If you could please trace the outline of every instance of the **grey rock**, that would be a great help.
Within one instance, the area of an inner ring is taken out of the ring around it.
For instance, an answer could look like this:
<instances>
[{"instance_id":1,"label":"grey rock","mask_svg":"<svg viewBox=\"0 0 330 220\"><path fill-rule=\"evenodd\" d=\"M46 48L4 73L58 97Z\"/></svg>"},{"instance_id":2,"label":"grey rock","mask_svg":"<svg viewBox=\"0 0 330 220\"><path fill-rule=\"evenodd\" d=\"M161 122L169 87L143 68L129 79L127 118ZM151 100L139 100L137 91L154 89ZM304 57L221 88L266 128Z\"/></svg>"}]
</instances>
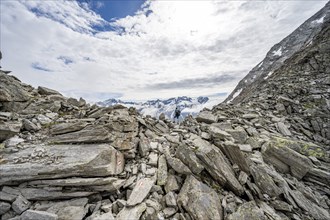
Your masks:
<instances>
[{"instance_id":1,"label":"grey rock","mask_svg":"<svg viewBox=\"0 0 330 220\"><path fill-rule=\"evenodd\" d=\"M0 201L0 215L2 215L8 211L10 210L11 206L11 204L8 204L10 203Z\"/></svg>"},{"instance_id":2,"label":"grey rock","mask_svg":"<svg viewBox=\"0 0 330 220\"><path fill-rule=\"evenodd\" d=\"M236 178L233 170L226 160L224 155L218 148L206 141L202 139L196 135L191 135L191 140L193 144L196 148L195 152L198 158L202 161L205 168L218 183L223 186L227 186L236 193L234 194L241 195L243 192L243 188L239 182Z\"/></svg>"},{"instance_id":3,"label":"grey rock","mask_svg":"<svg viewBox=\"0 0 330 220\"><path fill-rule=\"evenodd\" d=\"M270 141L263 147L262 151L265 161L272 164L282 172L288 172L290 171L292 175L299 179L303 178L313 166L312 162L306 157L295 151L287 147L288 143L293 142L283 138L275 137Z\"/></svg>"},{"instance_id":4,"label":"grey rock","mask_svg":"<svg viewBox=\"0 0 330 220\"><path fill-rule=\"evenodd\" d=\"M62 201L58 202L50 203L50 207L46 210L47 212L52 213L58 215L58 219L65 220L80 220L84 218L86 214L85 206L86 206L88 202L88 198L82 198L78 199L74 199L66 201Z\"/></svg>"},{"instance_id":5,"label":"grey rock","mask_svg":"<svg viewBox=\"0 0 330 220\"><path fill-rule=\"evenodd\" d=\"M225 131L230 134L234 138L236 142L240 144L244 144L246 141L248 137L248 136L244 128L238 128L234 129L226 129Z\"/></svg>"},{"instance_id":6,"label":"grey rock","mask_svg":"<svg viewBox=\"0 0 330 220\"><path fill-rule=\"evenodd\" d=\"M177 211L175 208L171 207L168 207L163 210L163 211L165 218L168 218L174 215Z\"/></svg>"},{"instance_id":7,"label":"grey rock","mask_svg":"<svg viewBox=\"0 0 330 220\"><path fill-rule=\"evenodd\" d=\"M166 185L165 186L165 190L167 193L173 191L178 191L180 188L180 186L174 175L169 175L167 179Z\"/></svg>"},{"instance_id":8,"label":"grey rock","mask_svg":"<svg viewBox=\"0 0 330 220\"><path fill-rule=\"evenodd\" d=\"M199 160L191 148L187 145L179 145L176 151L176 157L180 159L183 163L187 165L192 172L197 175L201 173L204 168L201 161Z\"/></svg>"},{"instance_id":9,"label":"grey rock","mask_svg":"<svg viewBox=\"0 0 330 220\"><path fill-rule=\"evenodd\" d=\"M203 111L199 113L196 118L197 122L203 122L209 124L211 124L217 122L217 116L213 115L212 112L207 111Z\"/></svg>"},{"instance_id":10,"label":"grey rock","mask_svg":"<svg viewBox=\"0 0 330 220\"><path fill-rule=\"evenodd\" d=\"M240 170L239 179L238 177L239 182L243 185L247 182L248 176L245 172L241 171Z\"/></svg>"},{"instance_id":11,"label":"grey rock","mask_svg":"<svg viewBox=\"0 0 330 220\"><path fill-rule=\"evenodd\" d=\"M182 207L191 215L193 219L223 219L221 206L220 199L215 191L203 183L199 181L193 176L188 176L186 179L184 184L179 194L177 199L178 205Z\"/></svg>"},{"instance_id":12,"label":"grey rock","mask_svg":"<svg viewBox=\"0 0 330 220\"><path fill-rule=\"evenodd\" d=\"M5 192L1 191L3 192L0 192L0 200L10 202L14 202L17 197L17 195L15 195Z\"/></svg>"},{"instance_id":13,"label":"grey rock","mask_svg":"<svg viewBox=\"0 0 330 220\"><path fill-rule=\"evenodd\" d=\"M166 205L169 207L176 207L177 205L175 193L174 194L171 190L171 192L167 193L165 196Z\"/></svg>"},{"instance_id":14,"label":"grey rock","mask_svg":"<svg viewBox=\"0 0 330 220\"><path fill-rule=\"evenodd\" d=\"M249 174L250 173L249 166L250 162L248 160L241 151L239 145L237 145L229 141L225 141L221 146L227 157L229 158L232 163L232 164L236 164L238 165L240 169Z\"/></svg>"},{"instance_id":15,"label":"grey rock","mask_svg":"<svg viewBox=\"0 0 330 220\"><path fill-rule=\"evenodd\" d=\"M56 135L68 133L72 132L79 131L86 127L88 123L87 123L83 121L76 121L78 122L70 123L62 123L53 125L50 129L50 133L54 135Z\"/></svg>"},{"instance_id":16,"label":"grey rock","mask_svg":"<svg viewBox=\"0 0 330 220\"><path fill-rule=\"evenodd\" d=\"M30 186L57 186L72 187L87 186L91 189L95 190L96 191L100 191L113 192L120 188L125 183L125 179L119 179L115 177L95 178L82 178L76 177L74 178L61 179L47 180L39 180L28 182L29 187Z\"/></svg>"},{"instance_id":17,"label":"grey rock","mask_svg":"<svg viewBox=\"0 0 330 220\"><path fill-rule=\"evenodd\" d=\"M278 129L280 133L286 136L290 136L292 135L290 131L286 125L282 122L279 122L276 124Z\"/></svg>"},{"instance_id":18,"label":"grey rock","mask_svg":"<svg viewBox=\"0 0 330 220\"><path fill-rule=\"evenodd\" d=\"M46 116L42 114L38 114L36 118L41 125L47 125L53 122L52 121L52 120Z\"/></svg>"},{"instance_id":19,"label":"grey rock","mask_svg":"<svg viewBox=\"0 0 330 220\"><path fill-rule=\"evenodd\" d=\"M55 214L54 214L47 212L43 211L27 210L21 216L21 220L58 220L58 216Z\"/></svg>"},{"instance_id":20,"label":"grey rock","mask_svg":"<svg viewBox=\"0 0 330 220\"><path fill-rule=\"evenodd\" d=\"M2 220L10 220L8 219L12 220L13 217L15 219L17 217L16 213L12 210L10 210L8 211L1 216L0 215L1 219ZM19 218L18 220L20 220Z\"/></svg>"},{"instance_id":21,"label":"grey rock","mask_svg":"<svg viewBox=\"0 0 330 220\"><path fill-rule=\"evenodd\" d=\"M277 186L272 178L267 172L263 165L253 165L249 168L251 169L251 173L253 177L255 184L259 187L262 192L272 197L276 197L283 192L282 191L278 186Z\"/></svg>"},{"instance_id":22,"label":"grey rock","mask_svg":"<svg viewBox=\"0 0 330 220\"><path fill-rule=\"evenodd\" d=\"M38 93L41 95L61 95L58 91L44 87L39 86L38 89Z\"/></svg>"},{"instance_id":23,"label":"grey rock","mask_svg":"<svg viewBox=\"0 0 330 220\"><path fill-rule=\"evenodd\" d=\"M273 200L275 201L271 201L270 204L274 209L280 211L291 212L292 210L292 206L285 202L280 200Z\"/></svg>"},{"instance_id":24,"label":"grey rock","mask_svg":"<svg viewBox=\"0 0 330 220\"><path fill-rule=\"evenodd\" d=\"M9 76L0 71L0 79L1 77L0 86L0 102L24 102L29 100L31 96L30 95L27 88L22 85L20 81L15 78L16 77Z\"/></svg>"},{"instance_id":25,"label":"grey rock","mask_svg":"<svg viewBox=\"0 0 330 220\"><path fill-rule=\"evenodd\" d=\"M149 142L147 138L140 138L139 145L139 152L142 157L146 156L150 150L150 146Z\"/></svg>"},{"instance_id":26,"label":"grey rock","mask_svg":"<svg viewBox=\"0 0 330 220\"><path fill-rule=\"evenodd\" d=\"M256 202L250 201L252 202L248 202L241 205L236 212L228 216L228 220L249 220L254 219L263 220L267 220L267 218L264 214L263 210L257 207L255 203Z\"/></svg>"},{"instance_id":27,"label":"grey rock","mask_svg":"<svg viewBox=\"0 0 330 220\"><path fill-rule=\"evenodd\" d=\"M21 164L10 163L15 158L29 157L37 146L32 146L18 152L11 154L7 154L3 155L6 160L10 162L0 166L0 172L2 176L0 180L0 184L4 184L19 181L26 181L42 179L53 179L66 177L81 176L87 177L102 176L107 176L121 173L123 171L125 162L122 154L109 145L104 144L102 145L51 145L44 148L47 155L55 155L51 158L55 158L53 163L46 165L31 160Z\"/></svg>"},{"instance_id":28,"label":"grey rock","mask_svg":"<svg viewBox=\"0 0 330 220\"><path fill-rule=\"evenodd\" d=\"M215 126L210 126L209 129L209 133L210 133L212 138L216 141L223 141L231 138L231 136L228 132L224 131L219 128Z\"/></svg>"},{"instance_id":29,"label":"grey rock","mask_svg":"<svg viewBox=\"0 0 330 220\"><path fill-rule=\"evenodd\" d=\"M49 140L50 142L58 144L73 143L102 143L109 142L111 138L110 137L109 130L102 126L101 125L95 126L90 125L79 131L77 131L65 134L58 135L54 137Z\"/></svg>"},{"instance_id":30,"label":"grey rock","mask_svg":"<svg viewBox=\"0 0 330 220\"><path fill-rule=\"evenodd\" d=\"M140 217L144 211L145 211L147 207L145 203L142 203L133 207L124 207L118 214L116 218L118 220L136 219L140 219Z\"/></svg>"},{"instance_id":31,"label":"grey rock","mask_svg":"<svg viewBox=\"0 0 330 220\"><path fill-rule=\"evenodd\" d=\"M51 190L39 188L23 188L20 190L22 195L27 199L32 201L41 200L50 200L67 199L78 198L90 196L91 195L96 193L92 191L79 191L67 192L60 190L55 190L51 189Z\"/></svg>"},{"instance_id":32,"label":"grey rock","mask_svg":"<svg viewBox=\"0 0 330 220\"><path fill-rule=\"evenodd\" d=\"M23 119L23 128L28 131L33 132L38 131L42 128L39 127L35 124L29 120L27 119Z\"/></svg>"},{"instance_id":33,"label":"grey rock","mask_svg":"<svg viewBox=\"0 0 330 220\"><path fill-rule=\"evenodd\" d=\"M156 167L158 163L158 157L157 153L153 152L151 152L148 157L149 161L148 162L149 165L154 166Z\"/></svg>"},{"instance_id":34,"label":"grey rock","mask_svg":"<svg viewBox=\"0 0 330 220\"><path fill-rule=\"evenodd\" d=\"M238 145L241 151L248 152L252 152L252 147L248 144L240 144Z\"/></svg>"},{"instance_id":35,"label":"grey rock","mask_svg":"<svg viewBox=\"0 0 330 220\"><path fill-rule=\"evenodd\" d=\"M330 219L330 215L328 211L320 207L305 197L300 191L296 190L292 190L291 192L290 190L290 194L299 207L310 214L311 214L314 219L319 220Z\"/></svg>"},{"instance_id":36,"label":"grey rock","mask_svg":"<svg viewBox=\"0 0 330 220\"><path fill-rule=\"evenodd\" d=\"M147 196L149 193L151 189L154 184L154 182L152 179L148 178L143 178L145 179L140 179L136 184L127 202L127 205L130 206L134 206L141 203Z\"/></svg>"},{"instance_id":37,"label":"grey rock","mask_svg":"<svg viewBox=\"0 0 330 220\"><path fill-rule=\"evenodd\" d=\"M191 172L190 170L180 159L172 157L169 153L166 153L166 158L167 162L173 170L174 169L177 173L184 174L191 174Z\"/></svg>"},{"instance_id":38,"label":"grey rock","mask_svg":"<svg viewBox=\"0 0 330 220\"><path fill-rule=\"evenodd\" d=\"M246 114L242 115L242 118L249 120L254 119L259 117L259 115L257 114L251 113Z\"/></svg>"},{"instance_id":39,"label":"grey rock","mask_svg":"<svg viewBox=\"0 0 330 220\"><path fill-rule=\"evenodd\" d=\"M146 220L150 220L157 219L157 214L154 208L150 207L147 207L146 211L145 212L145 218Z\"/></svg>"},{"instance_id":40,"label":"grey rock","mask_svg":"<svg viewBox=\"0 0 330 220\"><path fill-rule=\"evenodd\" d=\"M20 214L26 210L31 206L31 203L26 199L22 196L18 196L15 201L14 201L12 205L12 209L18 214Z\"/></svg>"},{"instance_id":41,"label":"grey rock","mask_svg":"<svg viewBox=\"0 0 330 220\"><path fill-rule=\"evenodd\" d=\"M157 177L157 185L164 186L166 184L168 175L167 170L167 166L166 157L165 155L161 155L158 160L158 164Z\"/></svg>"},{"instance_id":42,"label":"grey rock","mask_svg":"<svg viewBox=\"0 0 330 220\"><path fill-rule=\"evenodd\" d=\"M14 136L19 133L22 127L22 123L21 122L17 122L12 121L8 122L1 122L0 125L0 142L4 141L5 140Z\"/></svg>"}]
</instances>

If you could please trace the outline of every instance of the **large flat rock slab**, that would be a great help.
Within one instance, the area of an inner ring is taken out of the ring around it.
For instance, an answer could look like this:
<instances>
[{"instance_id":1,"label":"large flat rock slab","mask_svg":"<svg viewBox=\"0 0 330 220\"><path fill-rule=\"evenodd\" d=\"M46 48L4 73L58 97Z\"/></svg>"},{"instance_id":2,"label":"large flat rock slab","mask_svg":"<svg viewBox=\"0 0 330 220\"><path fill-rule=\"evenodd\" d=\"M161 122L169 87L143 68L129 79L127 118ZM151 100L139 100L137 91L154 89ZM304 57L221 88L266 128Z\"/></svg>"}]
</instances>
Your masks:
<instances>
[{"instance_id":1,"label":"large flat rock slab","mask_svg":"<svg viewBox=\"0 0 330 220\"><path fill-rule=\"evenodd\" d=\"M98 177L114 175L121 173L123 171L125 161L122 153L121 153L111 146L106 144L100 145L60 145L38 146L30 146L25 149L15 153L2 155L4 162L0 167L0 185L9 184L17 182L46 179L55 179L67 177ZM16 161L19 159L20 163Z\"/></svg>"}]
</instances>

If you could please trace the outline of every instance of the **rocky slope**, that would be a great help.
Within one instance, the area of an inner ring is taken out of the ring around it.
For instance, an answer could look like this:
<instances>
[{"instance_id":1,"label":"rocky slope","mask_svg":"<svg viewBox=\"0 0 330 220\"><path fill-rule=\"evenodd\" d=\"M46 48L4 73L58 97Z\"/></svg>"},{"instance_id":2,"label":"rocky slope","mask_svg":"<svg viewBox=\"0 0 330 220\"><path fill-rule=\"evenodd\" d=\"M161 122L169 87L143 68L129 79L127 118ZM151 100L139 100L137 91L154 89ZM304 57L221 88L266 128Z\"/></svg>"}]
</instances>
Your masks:
<instances>
[{"instance_id":1,"label":"rocky slope","mask_svg":"<svg viewBox=\"0 0 330 220\"><path fill-rule=\"evenodd\" d=\"M120 105L109 107L90 106L82 99L78 100L64 97L56 91L42 87L36 89L21 82L14 77L0 72L0 211L1 219L27 220L60 219L66 220L153 219L214 219L241 220L260 219L264 220L297 219L314 219L323 220L330 219L330 161L329 157L330 65L330 25L328 21L322 24L320 32L314 36L311 42L293 55L257 88L252 86L253 95L245 96L241 105L221 104L208 111L202 111L196 118L188 117L179 126L163 118L142 117L134 108L126 108Z\"/></svg>"},{"instance_id":2,"label":"rocky slope","mask_svg":"<svg viewBox=\"0 0 330 220\"><path fill-rule=\"evenodd\" d=\"M323 8L299 27L292 33L277 44L273 46L267 54L263 61L261 62L255 67L241 80L237 86L230 95L226 98L224 102L228 103L230 102L235 103L239 103L244 100L244 97L252 94L254 92L249 89L252 87L257 87L258 84L269 77L279 68L283 65L285 61L295 54L296 52L300 50L307 45L312 42L312 40L321 30L323 23L330 20L330 3L328 2Z\"/></svg>"}]
</instances>

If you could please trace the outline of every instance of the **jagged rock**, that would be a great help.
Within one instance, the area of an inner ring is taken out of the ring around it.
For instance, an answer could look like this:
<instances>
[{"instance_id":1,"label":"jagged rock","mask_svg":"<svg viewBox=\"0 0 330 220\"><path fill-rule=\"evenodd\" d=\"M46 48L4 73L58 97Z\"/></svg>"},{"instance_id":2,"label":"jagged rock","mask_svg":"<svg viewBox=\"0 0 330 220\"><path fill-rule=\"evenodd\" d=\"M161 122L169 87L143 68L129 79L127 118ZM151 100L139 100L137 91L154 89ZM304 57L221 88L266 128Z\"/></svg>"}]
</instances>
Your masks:
<instances>
[{"instance_id":1,"label":"jagged rock","mask_svg":"<svg viewBox=\"0 0 330 220\"><path fill-rule=\"evenodd\" d=\"M44 87L39 86L38 89L38 93L41 95L61 95L58 91Z\"/></svg>"},{"instance_id":2,"label":"jagged rock","mask_svg":"<svg viewBox=\"0 0 330 220\"><path fill-rule=\"evenodd\" d=\"M19 190L17 190L7 186L4 186L1 192L0 193L0 200L10 202L12 203L13 202L16 200L17 196L21 195L20 194Z\"/></svg>"},{"instance_id":3,"label":"jagged rock","mask_svg":"<svg viewBox=\"0 0 330 220\"><path fill-rule=\"evenodd\" d=\"M51 190L39 188L23 188L21 189L20 190L21 194L27 199L32 201L41 200L52 200L65 199L78 198L90 196L90 195L95 194L95 192L87 191L79 191L67 192L60 190L62 189L55 190L49 189Z\"/></svg>"},{"instance_id":4,"label":"jagged rock","mask_svg":"<svg viewBox=\"0 0 330 220\"><path fill-rule=\"evenodd\" d=\"M158 155L156 153L152 152L151 152L148 157L149 161L148 162L149 165L153 166L157 166L158 162Z\"/></svg>"},{"instance_id":5,"label":"jagged rock","mask_svg":"<svg viewBox=\"0 0 330 220\"><path fill-rule=\"evenodd\" d=\"M140 179L136 184L127 202L127 205L130 206L134 206L141 203L146 197L149 193L151 189L154 184L154 182L152 179L148 178L143 178L145 179Z\"/></svg>"},{"instance_id":6,"label":"jagged rock","mask_svg":"<svg viewBox=\"0 0 330 220\"><path fill-rule=\"evenodd\" d=\"M184 184L179 194L177 199L178 205L182 206L194 219L223 219L221 206L220 199L215 191L203 183L199 181L193 176L188 176L186 179Z\"/></svg>"},{"instance_id":7,"label":"jagged rock","mask_svg":"<svg viewBox=\"0 0 330 220\"><path fill-rule=\"evenodd\" d=\"M14 136L19 133L22 127L22 123L21 122L17 122L11 121L9 122L0 122L0 142L4 141L5 140Z\"/></svg>"},{"instance_id":8,"label":"jagged rock","mask_svg":"<svg viewBox=\"0 0 330 220\"><path fill-rule=\"evenodd\" d=\"M147 207L145 203L142 203L133 207L126 207L121 210L118 214L116 218L118 220L136 219L140 219L140 217L144 211L145 211Z\"/></svg>"},{"instance_id":9,"label":"jagged rock","mask_svg":"<svg viewBox=\"0 0 330 220\"><path fill-rule=\"evenodd\" d=\"M58 220L58 216L55 214L53 214L48 212L42 211L28 210L21 215L21 220Z\"/></svg>"},{"instance_id":10,"label":"jagged rock","mask_svg":"<svg viewBox=\"0 0 330 220\"><path fill-rule=\"evenodd\" d=\"M143 137L144 138L140 138L139 145L139 152L142 157L146 156L150 150L150 145L147 138Z\"/></svg>"},{"instance_id":11,"label":"jagged rock","mask_svg":"<svg viewBox=\"0 0 330 220\"><path fill-rule=\"evenodd\" d=\"M282 193L280 189L275 183L272 178L272 177L268 175L267 171L265 169L262 165L252 165L250 168L254 181L259 188L260 188L262 192L272 197L276 197L280 194Z\"/></svg>"},{"instance_id":12,"label":"jagged rock","mask_svg":"<svg viewBox=\"0 0 330 220\"><path fill-rule=\"evenodd\" d=\"M259 115L257 114L251 113L246 114L242 115L242 118L249 120L254 119L259 117Z\"/></svg>"},{"instance_id":13,"label":"jagged rock","mask_svg":"<svg viewBox=\"0 0 330 220\"><path fill-rule=\"evenodd\" d=\"M274 200L276 201L271 201L270 204L274 209L280 211L291 212L292 210L292 206L285 202L280 200Z\"/></svg>"},{"instance_id":14,"label":"jagged rock","mask_svg":"<svg viewBox=\"0 0 330 220\"><path fill-rule=\"evenodd\" d=\"M88 126L83 129L79 131L58 135L54 137L49 139L50 142L58 144L73 143L102 143L109 142L110 138L110 135L108 130L103 126L99 125L100 126Z\"/></svg>"},{"instance_id":15,"label":"jagged rock","mask_svg":"<svg viewBox=\"0 0 330 220\"><path fill-rule=\"evenodd\" d=\"M5 154L4 158L9 162L0 166L0 172L2 176L0 180L0 184L3 184L20 181L25 181L41 179L52 179L64 177L81 176L89 177L100 176L107 176L120 173L123 171L125 162L122 154L110 146L105 144L103 145L51 145L46 147L38 146L31 146L14 154ZM17 164L13 163L13 158L29 158L35 148L40 148L48 157L44 157L44 162L51 160L52 162L46 166L42 163L38 163L38 161L29 160L22 164Z\"/></svg>"},{"instance_id":16,"label":"jagged rock","mask_svg":"<svg viewBox=\"0 0 330 220\"><path fill-rule=\"evenodd\" d=\"M235 140L236 142L240 144L244 144L246 141L248 137L248 136L245 130L243 129L245 128L238 128L234 129L226 129L225 131L231 135Z\"/></svg>"},{"instance_id":17,"label":"jagged rock","mask_svg":"<svg viewBox=\"0 0 330 220\"><path fill-rule=\"evenodd\" d=\"M220 145L223 151L233 164L237 164L240 168L240 169L249 174L250 172L249 167L249 163L247 159L241 151L240 147L237 145L229 141L227 141Z\"/></svg>"},{"instance_id":18,"label":"jagged rock","mask_svg":"<svg viewBox=\"0 0 330 220\"><path fill-rule=\"evenodd\" d=\"M5 143L5 147L10 148L10 147L14 147L21 143L25 141L25 140L17 136L13 136L15 137L12 137L8 139L3 143Z\"/></svg>"},{"instance_id":19,"label":"jagged rock","mask_svg":"<svg viewBox=\"0 0 330 220\"><path fill-rule=\"evenodd\" d=\"M167 193L173 191L177 191L181 188L180 187L177 180L176 179L174 175L169 175L167 179L166 185L165 186L165 190Z\"/></svg>"},{"instance_id":20,"label":"jagged rock","mask_svg":"<svg viewBox=\"0 0 330 220\"><path fill-rule=\"evenodd\" d=\"M164 213L165 218L168 218L174 215L177 211L175 208L171 207L169 207L165 208L162 212Z\"/></svg>"},{"instance_id":21,"label":"jagged rock","mask_svg":"<svg viewBox=\"0 0 330 220\"><path fill-rule=\"evenodd\" d=\"M224 131L219 128L215 126L211 126L209 127L209 131L210 133L212 138L216 141L223 141L227 139L231 138L231 135L225 131Z\"/></svg>"},{"instance_id":22,"label":"jagged rock","mask_svg":"<svg viewBox=\"0 0 330 220\"><path fill-rule=\"evenodd\" d=\"M31 97L29 93L27 88L23 87L20 81L13 77L5 74L1 71L0 74L0 102L23 102L28 101Z\"/></svg>"},{"instance_id":23,"label":"jagged rock","mask_svg":"<svg viewBox=\"0 0 330 220\"><path fill-rule=\"evenodd\" d=\"M41 128L36 125L29 120L27 119L23 119L23 128L28 131L33 132L40 130Z\"/></svg>"},{"instance_id":24,"label":"jagged rock","mask_svg":"<svg viewBox=\"0 0 330 220\"><path fill-rule=\"evenodd\" d=\"M10 204L6 202L1 202L0 200L0 215L2 215L8 211L10 210L11 206Z\"/></svg>"},{"instance_id":25,"label":"jagged rock","mask_svg":"<svg viewBox=\"0 0 330 220\"><path fill-rule=\"evenodd\" d=\"M62 123L53 125L50 129L50 133L54 135L58 135L62 134L69 133L82 130L84 128L89 124L83 121L76 121L78 122L70 123Z\"/></svg>"},{"instance_id":26,"label":"jagged rock","mask_svg":"<svg viewBox=\"0 0 330 220\"><path fill-rule=\"evenodd\" d=\"M261 209L262 209L267 217L276 220L282 220L283 218L279 215L277 214L275 210L266 203L262 201L258 200L257 203L260 208Z\"/></svg>"},{"instance_id":27,"label":"jagged rock","mask_svg":"<svg viewBox=\"0 0 330 220\"><path fill-rule=\"evenodd\" d=\"M263 220L267 220L267 218L262 210L256 206L255 202L251 201L252 202L248 202L241 205L236 212L228 216L227 220L249 220L254 219Z\"/></svg>"},{"instance_id":28,"label":"jagged rock","mask_svg":"<svg viewBox=\"0 0 330 220\"><path fill-rule=\"evenodd\" d=\"M196 120L198 122L203 122L209 124L216 123L217 121L217 116L213 115L211 112L207 111L203 111L201 112L197 115Z\"/></svg>"},{"instance_id":29,"label":"jagged rock","mask_svg":"<svg viewBox=\"0 0 330 220\"><path fill-rule=\"evenodd\" d=\"M28 182L29 187L30 186L62 186L66 187L83 186L88 186L90 190L91 189L98 191L114 192L122 186L124 185L125 181L126 180L115 178L116 177L95 178L78 178L76 177L74 178L47 180L39 180Z\"/></svg>"},{"instance_id":30,"label":"jagged rock","mask_svg":"<svg viewBox=\"0 0 330 220\"><path fill-rule=\"evenodd\" d=\"M86 206L88 202L88 198L81 198L79 199L74 199L66 201L53 202L42 205L38 209L38 211L42 211L45 210L50 213L52 213L58 215L58 219L65 220L80 220L84 218L86 214L85 206Z\"/></svg>"},{"instance_id":31,"label":"jagged rock","mask_svg":"<svg viewBox=\"0 0 330 220\"><path fill-rule=\"evenodd\" d=\"M292 190L291 192L290 190L290 194L293 198L297 205L305 211L309 213L314 219L319 220L330 219L330 215L328 211L320 207L305 197L300 191L296 190Z\"/></svg>"},{"instance_id":32,"label":"jagged rock","mask_svg":"<svg viewBox=\"0 0 330 220\"><path fill-rule=\"evenodd\" d=\"M175 193L171 192L170 192L166 194L165 197L166 205L169 207L176 207L177 205Z\"/></svg>"},{"instance_id":33,"label":"jagged rock","mask_svg":"<svg viewBox=\"0 0 330 220\"><path fill-rule=\"evenodd\" d=\"M306 157L291 149L286 146L287 142L291 142L286 139L280 138L274 138L270 141L263 147L262 151L264 158L267 162L272 164L282 172L288 172L290 171L292 175L299 179L303 178L313 166L312 162Z\"/></svg>"},{"instance_id":34,"label":"jagged rock","mask_svg":"<svg viewBox=\"0 0 330 220\"><path fill-rule=\"evenodd\" d=\"M166 184L167 180L167 175L168 177L167 170L167 166L166 157L165 155L161 155L158 160L158 164L157 177L157 185L158 185L162 186Z\"/></svg>"},{"instance_id":35,"label":"jagged rock","mask_svg":"<svg viewBox=\"0 0 330 220\"><path fill-rule=\"evenodd\" d=\"M242 187L236 178L234 172L228 163L226 162L225 157L219 149L212 145L208 142L201 139L200 137L192 135L191 138L193 144L196 148L195 152L198 158L202 161L205 168L211 175L216 180L222 185L228 186L232 190L238 195L243 194L243 189Z\"/></svg>"},{"instance_id":36,"label":"jagged rock","mask_svg":"<svg viewBox=\"0 0 330 220\"><path fill-rule=\"evenodd\" d=\"M170 166L173 169L178 173L183 174L187 174L185 175L191 174L191 172L189 168L179 159L173 157L168 153L166 153L166 158L167 162Z\"/></svg>"},{"instance_id":37,"label":"jagged rock","mask_svg":"<svg viewBox=\"0 0 330 220\"><path fill-rule=\"evenodd\" d=\"M31 203L26 199L22 196L21 195L17 197L15 201L14 201L12 205L12 209L18 214L20 214L26 210L31 206Z\"/></svg>"},{"instance_id":38,"label":"jagged rock","mask_svg":"<svg viewBox=\"0 0 330 220\"><path fill-rule=\"evenodd\" d=\"M287 126L282 122L279 122L276 124L279 131L281 133L286 136L291 136L291 133Z\"/></svg>"},{"instance_id":39,"label":"jagged rock","mask_svg":"<svg viewBox=\"0 0 330 220\"><path fill-rule=\"evenodd\" d=\"M193 151L193 149L186 145L179 145L176 151L176 157L180 159L183 163L187 165L192 172L197 175L201 173L204 168L201 161L199 160Z\"/></svg>"}]
</instances>

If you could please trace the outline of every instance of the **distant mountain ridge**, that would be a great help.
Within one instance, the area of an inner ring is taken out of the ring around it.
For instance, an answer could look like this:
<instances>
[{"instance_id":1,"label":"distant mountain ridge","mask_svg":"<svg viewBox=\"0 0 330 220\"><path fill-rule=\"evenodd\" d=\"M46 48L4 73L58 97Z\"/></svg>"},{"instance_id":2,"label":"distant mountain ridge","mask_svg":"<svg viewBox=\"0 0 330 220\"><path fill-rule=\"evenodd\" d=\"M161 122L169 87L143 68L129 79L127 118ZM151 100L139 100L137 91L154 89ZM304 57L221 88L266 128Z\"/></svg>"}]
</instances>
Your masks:
<instances>
[{"instance_id":1,"label":"distant mountain ridge","mask_svg":"<svg viewBox=\"0 0 330 220\"><path fill-rule=\"evenodd\" d=\"M173 118L172 114L178 105L182 112L182 116L185 117L190 114L194 116L198 113L204 108L212 108L216 104L221 102L220 98L211 100L209 97L202 96L195 98L185 96L175 97L163 100L160 99L150 100L143 102L123 101L119 99L108 99L104 101L95 103L99 106L106 107L117 105L119 104L128 107L133 107L137 109L141 114L145 115L149 115L153 117L158 118L161 113L164 113L167 118Z\"/></svg>"},{"instance_id":2,"label":"distant mountain ridge","mask_svg":"<svg viewBox=\"0 0 330 220\"><path fill-rule=\"evenodd\" d=\"M306 45L310 44L315 36L320 32L322 28L322 24L330 20L330 3L328 2L323 8L310 18L301 25L294 31L289 35L277 44L274 45L267 54L263 61L256 66L240 81L236 87L229 96L225 99L224 103L232 103L236 104L242 102L247 96L251 95L252 90L250 88L256 87L265 80L269 78L273 73L283 65L286 60L293 56L296 52L300 50Z\"/></svg>"}]
</instances>

